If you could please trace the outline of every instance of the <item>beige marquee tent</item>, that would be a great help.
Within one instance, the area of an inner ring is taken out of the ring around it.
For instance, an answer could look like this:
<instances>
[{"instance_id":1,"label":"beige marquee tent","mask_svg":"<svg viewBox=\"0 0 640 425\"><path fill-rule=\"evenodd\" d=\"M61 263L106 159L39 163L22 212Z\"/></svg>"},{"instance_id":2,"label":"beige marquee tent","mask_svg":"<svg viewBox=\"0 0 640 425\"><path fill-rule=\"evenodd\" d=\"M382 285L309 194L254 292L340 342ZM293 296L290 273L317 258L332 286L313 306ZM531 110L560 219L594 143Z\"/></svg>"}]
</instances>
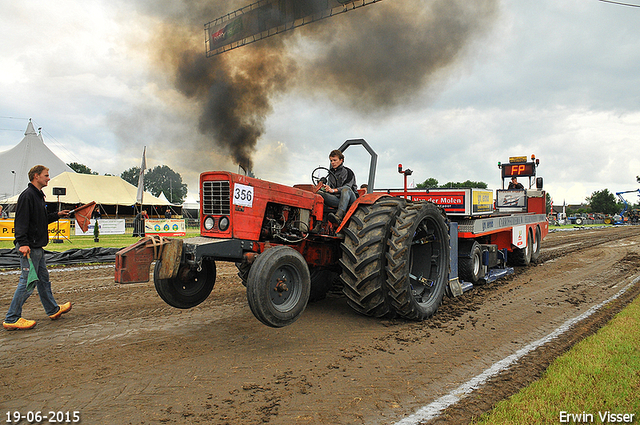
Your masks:
<instances>
[{"instance_id":1,"label":"beige marquee tent","mask_svg":"<svg viewBox=\"0 0 640 425\"><path fill-rule=\"evenodd\" d=\"M48 185L43 189L48 205L58 205L58 196L53 194L53 188L64 188L65 195L59 195L59 200L62 209L71 209L76 206L95 201L99 206L104 218L105 213L109 216L126 216L135 214L134 206L136 202L137 188L118 176L105 176L85 174L70 172L65 172L51 179ZM172 205L166 200L160 199L145 191L143 198L143 207L152 215L163 215L165 210ZM19 194L7 199L8 204L16 204Z\"/></svg>"}]
</instances>

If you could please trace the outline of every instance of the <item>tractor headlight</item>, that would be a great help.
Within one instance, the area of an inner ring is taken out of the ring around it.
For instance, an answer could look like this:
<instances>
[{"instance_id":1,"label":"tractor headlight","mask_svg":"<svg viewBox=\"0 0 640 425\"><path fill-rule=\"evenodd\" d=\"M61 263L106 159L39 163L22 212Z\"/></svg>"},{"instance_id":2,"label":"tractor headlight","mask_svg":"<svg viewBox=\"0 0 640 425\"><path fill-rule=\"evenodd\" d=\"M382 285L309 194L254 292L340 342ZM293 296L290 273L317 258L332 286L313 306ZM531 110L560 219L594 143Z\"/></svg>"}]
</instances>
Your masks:
<instances>
[{"instance_id":1,"label":"tractor headlight","mask_svg":"<svg viewBox=\"0 0 640 425\"><path fill-rule=\"evenodd\" d=\"M213 229L215 224L215 220L210 216L209 216L205 218L204 223L204 229L208 231Z\"/></svg>"},{"instance_id":2,"label":"tractor headlight","mask_svg":"<svg viewBox=\"0 0 640 425\"><path fill-rule=\"evenodd\" d=\"M219 223L219 230L222 231L226 231L229 227L230 222L228 217L224 216L220 218Z\"/></svg>"}]
</instances>

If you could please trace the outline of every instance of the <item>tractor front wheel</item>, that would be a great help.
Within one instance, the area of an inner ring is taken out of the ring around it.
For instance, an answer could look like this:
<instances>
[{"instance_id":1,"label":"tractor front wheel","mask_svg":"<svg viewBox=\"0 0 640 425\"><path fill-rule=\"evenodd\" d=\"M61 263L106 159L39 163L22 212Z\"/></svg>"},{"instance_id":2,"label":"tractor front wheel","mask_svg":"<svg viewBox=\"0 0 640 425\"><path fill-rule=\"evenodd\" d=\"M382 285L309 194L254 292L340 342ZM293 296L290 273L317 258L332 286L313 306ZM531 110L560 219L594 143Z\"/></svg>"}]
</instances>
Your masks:
<instances>
[{"instance_id":1,"label":"tractor front wheel","mask_svg":"<svg viewBox=\"0 0 640 425\"><path fill-rule=\"evenodd\" d=\"M303 313L309 300L311 283L309 269L303 256L297 251L287 246L278 246L267 249L256 258L249 271L246 282L248 303L252 312L256 318L266 325L277 328L286 326L294 322Z\"/></svg>"},{"instance_id":2,"label":"tractor front wheel","mask_svg":"<svg viewBox=\"0 0 640 425\"><path fill-rule=\"evenodd\" d=\"M163 279L154 279L155 288L160 297L168 304L176 308L185 309L192 308L203 302L210 294L214 286L216 278L216 267L214 261L203 261L201 269L193 268L186 264L181 264L175 278ZM161 260L157 260L154 270L154 275L158 276L161 265Z\"/></svg>"}]
</instances>

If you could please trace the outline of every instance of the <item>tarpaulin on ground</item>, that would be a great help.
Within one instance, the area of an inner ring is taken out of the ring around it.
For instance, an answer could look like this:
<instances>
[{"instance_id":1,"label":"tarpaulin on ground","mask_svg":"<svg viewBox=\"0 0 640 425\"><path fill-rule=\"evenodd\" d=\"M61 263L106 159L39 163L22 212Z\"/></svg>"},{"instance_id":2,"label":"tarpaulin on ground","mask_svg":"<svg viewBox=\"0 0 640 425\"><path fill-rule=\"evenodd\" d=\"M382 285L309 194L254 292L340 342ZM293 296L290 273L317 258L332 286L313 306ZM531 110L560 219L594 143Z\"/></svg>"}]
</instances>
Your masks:
<instances>
[{"instance_id":1,"label":"tarpaulin on ground","mask_svg":"<svg viewBox=\"0 0 640 425\"><path fill-rule=\"evenodd\" d=\"M62 252L56 252L45 250L45 258L48 265L56 264L61 265L87 263L102 263L115 262L115 254L121 248L107 248L95 247L97 248L77 249L72 249ZM12 249L0 249L0 268L20 268L20 253L14 248Z\"/></svg>"}]
</instances>

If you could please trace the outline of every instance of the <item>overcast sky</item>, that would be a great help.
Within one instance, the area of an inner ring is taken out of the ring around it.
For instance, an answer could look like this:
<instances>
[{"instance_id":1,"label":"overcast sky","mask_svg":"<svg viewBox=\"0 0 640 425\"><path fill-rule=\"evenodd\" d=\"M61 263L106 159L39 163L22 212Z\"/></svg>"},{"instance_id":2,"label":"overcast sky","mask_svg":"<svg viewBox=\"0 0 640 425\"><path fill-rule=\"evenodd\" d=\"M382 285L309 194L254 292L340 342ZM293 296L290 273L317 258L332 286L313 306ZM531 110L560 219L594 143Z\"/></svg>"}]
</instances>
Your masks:
<instances>
[{"instance_id":1,"label":"overcast sky","mask_svg":"<svg viewBox=\"0 0 640 425\"><path fill-rule=\"evenodd\" d=\"M419 183L432 176L442 183L450 181L485 181L493 190L502 187L497 162L508 162L508 157L535 154L540 161L538 172L555 204L576 203L605 188L612 192L638 189L635 176L640 174L640 9L592 0L483 1L423 0L386 0L298 30L282 39L259 42L202 62L212 75L224 67L239 76L248 68L261 76L245 80L270 84L263 97L250 97L251 107L244 107L259 127L256 144L248 150L257 177L286 184L308 183L314 167L328 165L328 152L351 138L365 138L378 154L376 188L402 187L402 178L397 172L398 162L414 171L410 180ZM64 162L79 162L102 174L117 174L140 163L143 146L147 146L147 166L167 165L182 175L192 194L198 196L197 179L201 171L216 169L237 171L232 147L215 140L220 133L203 131L203 108L225 108L225 97L201 97L176 82L176 70L184 65L180 51L196 51L196 58L205 57L203 24L250 1L221 0L187 8L182 1L30 1L0 2L0 153L20 142L29 118L42 129L44 141ZM360 184L365 182L369 163L363 151L348 149L346 165L354 169ZM252 55L263 59L258 68L247 57ZM8 170L0 170L0 179L12 178ZM280 50L274 57L266 47ZM633 193L627 200L639 202Z\"/></svg>"}]
</instances>

